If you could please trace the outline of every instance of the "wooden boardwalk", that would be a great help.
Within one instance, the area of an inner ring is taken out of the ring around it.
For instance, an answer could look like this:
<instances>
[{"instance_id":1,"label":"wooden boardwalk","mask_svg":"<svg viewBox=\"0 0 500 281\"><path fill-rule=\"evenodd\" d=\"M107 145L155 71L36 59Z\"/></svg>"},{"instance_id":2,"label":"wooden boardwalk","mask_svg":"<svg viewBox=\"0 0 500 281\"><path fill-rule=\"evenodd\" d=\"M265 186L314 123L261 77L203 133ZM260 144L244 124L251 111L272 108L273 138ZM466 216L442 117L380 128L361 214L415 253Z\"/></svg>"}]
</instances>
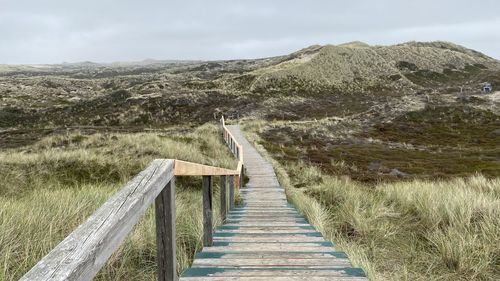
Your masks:
<instances>
[{"instance_id":1,"label":"wooden boardwalk","mask_svg":"<svg viewBox=\"0 0 500 281\"><path fill-rule=\"evenodd\" d=\"M362 270L358 268L353 268L345 253L336 251L333 244L325 240L287 200L283 188L280 187L272 165L262 157L244 137L238 126L227 126L236 140L243 148L243 161L249 182L240 192L244 200L244 205L232 209L229 213L225 224L215 230L212 247L203 247L203 251L197 254L192 266L183 273L180 280L188 281L193 280L276 280L308 280L312 281L321 280L368 280Z\"/></svg>"}]
</instances>

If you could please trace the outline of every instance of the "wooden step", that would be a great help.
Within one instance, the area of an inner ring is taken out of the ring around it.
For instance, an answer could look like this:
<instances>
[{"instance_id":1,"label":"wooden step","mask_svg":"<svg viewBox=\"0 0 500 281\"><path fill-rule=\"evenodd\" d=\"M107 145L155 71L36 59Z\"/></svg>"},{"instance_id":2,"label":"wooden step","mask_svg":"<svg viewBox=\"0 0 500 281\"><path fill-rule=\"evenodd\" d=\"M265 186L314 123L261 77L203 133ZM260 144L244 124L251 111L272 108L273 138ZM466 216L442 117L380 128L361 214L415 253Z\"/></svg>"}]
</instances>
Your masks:
<instances>
[{"instance_id":1,"label":"wooden step","mask_svg":"<svg viewBox=\"0 0 500 281\"><path fill-rule=\"evenodd\" d=\"M306 219L302 216L298 214L289 213L243 213L241 214L231 214L227 216L228 221L229 220L240 219L245 219L266 220L271 220L280 218L297 219L305 220Z\"/></svg>"},{"instance_id":2,"label":"wooden step","mask_svg":"<svg viewBox=\"0 0 500 281\"><path fill-rule=\"evenodd\" d=\"M232 243L224 246L220 246L204 247L202 252L253 252L257 251L276 252L288 251L305 252L330 252L335 249L331 246L324 246L316 244L311 243L305 244L296 244L294 245L287 243Z\"/></svg>"},{"instance_id":3,"label":"wooden step","mask_svg":"<svg viewBox=\"0 0 500 281\"><path fill-rule=\"evenodd\" d=\"M310 268L328 268L337 267L341 268L350 267L351 265L348 259L322 258L304 258L282 257L262 258L258 257L256 258L244 258L222 259L218 258L210 259L207 258L203 259L196 259L192 265L192 267L220 267L251 268L274 267L297 267L301 268L305 267Z\"/></svg>"},{"instance_id":4,"label":"wooden step","mask_svg":"<svg viewBox=\"0 0 500 281\"><path fill-rule=\"evenodd\" d=\"M239 259L250 258L255 258L260 257L269 259L274 257L279 258L287 257L304 258L329 258L346 259L347 257L346 253L342 252L337 252L333 251L329 252L296 252L292 251L278 252L271 252L261 251L259 252L201 252L196 255L195 259L202 258L211 258L230 259L235 258Z\"/></svg>"},{"instance_id":5,"label":"wooden step","mask_svg":"<svg viewBox=\"0 0 500 281\"><path fill-rule=\"evenodd\" d=\"M273 236L294 235L303 235L309 237L322 237L321 233L316 231L315 232L295 231L284 233L276 233L272 232L264 233L249 232L238 234L217 231L214 233L214 237L231 237L235 236L246 237L252 237Z\"/></svg>"},{"instance_id":6,"label":"wooden step","mask_svg":"<svg viewBox=\"0 0 500 281\"><path fill-rule=\"evenodd\" d=\"M280 243L299 242L303 243L310 242L323 242L325 241L323 237L311 237L303 235L287 235L283 234L279 236L261 236L245 237L241 236L223 237L214 237L212 241L221 242L244 242L261 243L265 242Z\"/></svg>"},{"instance_id":7,"label":"wooden step","mask_svg":"<svg viewBox=\"0 0 500 281\"><path fill-rule=\"evenodd\" d=\"M317 231L313 229L289 228L250 228L228 229L220 229L216 232L214 233L239 234L244 234L249 233L254 235L261 234L277 234L275 235L283 234L287 234L292 232L293 231L297 231L298 234L299 230L302 233L314 233Z\"/></svg>"},{"instance_id":8,"label":"wooden step","mask_svg":"<svg viewBox=\"0 0 500 281\"><path fill-rule=\"evenodd\" d=\"M249 218L251 219L230 220L226 221L226 225L230 226L249 227L286 227L305 226L309 225L306 220L300 219L294 219L280 218L263 220L261 219L255 219Z\"/></svg>"},{"instance_id":9,"label":"wooden step","mask_svg":"<svg viewBox=\"0 0 500 281\"><path fill-rule=\"evenodd\" d=\"M337 280L348 280L352 281L357 280L367 280L363 271L357 268L347 267L315 268L304 267L302 268L295 268L277 267L251 268L247 269L235 268L218 267L216 268L192 268L185 271L181 280L266 280Z\"/></svg>"}]
</instances>

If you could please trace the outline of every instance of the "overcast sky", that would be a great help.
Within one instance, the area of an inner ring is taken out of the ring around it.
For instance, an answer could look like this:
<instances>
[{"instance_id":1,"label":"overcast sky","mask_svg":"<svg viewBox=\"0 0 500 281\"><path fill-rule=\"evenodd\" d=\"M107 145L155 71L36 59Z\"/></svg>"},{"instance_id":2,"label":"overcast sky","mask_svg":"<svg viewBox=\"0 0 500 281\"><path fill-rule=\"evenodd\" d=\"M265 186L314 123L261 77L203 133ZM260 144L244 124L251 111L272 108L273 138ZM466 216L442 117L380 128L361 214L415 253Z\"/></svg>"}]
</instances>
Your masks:
<instances>
[{"instance_id":1,"label":"overcast sky","mask_svg":"<svg viewBox=\"0 0 500 281\"><path fill-rule=\"evenodd\" d=\"M185 0L181 1L155 0L0 0L0 63L51 63L89 61L103 62L122 61L136 61L149 58L158 59L226 59L263 57L286 54L314 44L337 44L357 40L376 45L393 44L412 40L421 41L441 40L450 41L475 49L495 58L500 59L500 0L422 0L414 1L392 0L338 0L244 0Z\"/></svg>"}]
</instances>

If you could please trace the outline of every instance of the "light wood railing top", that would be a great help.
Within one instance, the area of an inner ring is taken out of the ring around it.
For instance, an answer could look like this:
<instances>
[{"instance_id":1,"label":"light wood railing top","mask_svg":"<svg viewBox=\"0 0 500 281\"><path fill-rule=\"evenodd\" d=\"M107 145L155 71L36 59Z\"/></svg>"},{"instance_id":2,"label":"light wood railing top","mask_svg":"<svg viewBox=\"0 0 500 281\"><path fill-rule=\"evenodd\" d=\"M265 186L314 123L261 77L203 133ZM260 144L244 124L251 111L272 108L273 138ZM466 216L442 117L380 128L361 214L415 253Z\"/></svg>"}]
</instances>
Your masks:
<instances>
[{"instance_id":1,"label":"light wood railing top","mask_svg":"<svg viewBox=\"0 0 500 281\"><path fill-rule=\"evenodd\" d=\"M223 168L211 166L200 164L179 160L175 160L175 176L215 176L227 175L225 176L233 175L238 176L241 172L238 170L239 166L234 170Z\"/></svg>"}]
</instances>

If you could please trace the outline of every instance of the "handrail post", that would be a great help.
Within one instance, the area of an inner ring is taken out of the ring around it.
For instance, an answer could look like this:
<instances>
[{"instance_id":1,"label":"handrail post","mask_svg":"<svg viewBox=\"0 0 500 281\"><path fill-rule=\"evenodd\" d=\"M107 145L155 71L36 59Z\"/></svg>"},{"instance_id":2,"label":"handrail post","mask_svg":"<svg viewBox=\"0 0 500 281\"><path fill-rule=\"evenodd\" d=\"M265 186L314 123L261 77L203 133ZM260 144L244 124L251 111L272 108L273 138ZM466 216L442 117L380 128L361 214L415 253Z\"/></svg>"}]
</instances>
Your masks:
<instances>
[{"instance_id":1,"label":"handrail post","mask_svg":"<svg viewBox=\"0 0 500 281\"><path fill-rule=\"evenodd\" d=\"M155 199L156 234L157 254L157 273L158 281L173 281L177 280L176 263L176 238L175 215L175 176L171 180Z\"/></svg>"},{"instance_id":2,"label":"handrail post","mask_svg":"<svg viewBox=\"0 0 500 281\"><path fill-rule=\"evenodd\" d=\"M243 188L244 182L244 166L242 163L240 174L239 187L240 189Z\"/></svg>"},{"instance_id":3,"label":"handrail post","mask_svg":"<svg viewBox=\"0 0 500 281\"><path fill-rule=\"evenodd\" d=\"M237 175L235 177L235 184L234 182L235 188L239 188L240 186L240 180L241 182L240 176L241 174Z\"/></svg>"},{"instance_id":4,"label":"handrail post","mask_svg":"<svg viewBox=\"0 0 500 281\"><path fill-rule=\"evenodd\" d=\"M212 176L203 176L203 230L204 234L203 239L203 246L212 246L213 238L212 217Z\"/></svg>"},{"instance_id":5,"label":"handrail post","mask_svg":"<svg viewBox=\"0 0 500 281\"><path fill-rule=\"evenodd\" d=\"M221 176L220 177L220 213L222 221L225 222L226 218L227 211L227 207L226 188L226 177L227 176L223 175Z\"/></svg>"},{"instance_id":6,"label":"handrail post","mask_svg":"<svg viewBox=\"0 0 500 281\"><path fill-rule=\"evenodd\" d=\"M233 175L229 176L229 208L231 211L234 207L234 193L235 177L236 176Z\"/></svg>"}]
</instances>

